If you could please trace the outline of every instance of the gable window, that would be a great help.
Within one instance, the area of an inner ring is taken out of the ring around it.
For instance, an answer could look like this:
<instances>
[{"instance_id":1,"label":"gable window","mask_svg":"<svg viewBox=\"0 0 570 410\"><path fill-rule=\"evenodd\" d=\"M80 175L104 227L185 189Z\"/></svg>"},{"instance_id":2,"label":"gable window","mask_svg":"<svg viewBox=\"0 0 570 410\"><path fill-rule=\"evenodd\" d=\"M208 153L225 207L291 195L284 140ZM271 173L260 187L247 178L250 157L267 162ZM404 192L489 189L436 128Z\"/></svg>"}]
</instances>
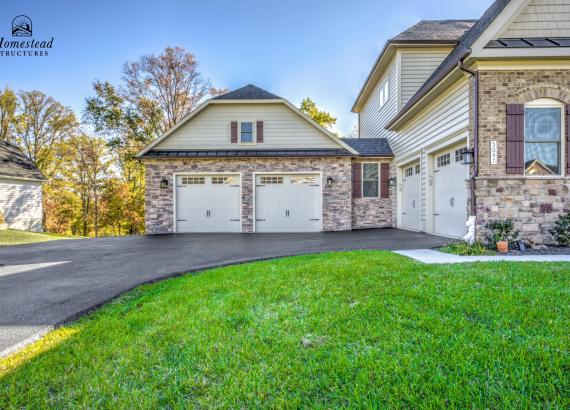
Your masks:
<instances>
[{"instance_id":1,"label":"gable window","mask_svg":"<svg viewBox=\"0 0 570 410\"><path fill-rule=\"evenodd\" d=\"M254 139L253 122L241 122L240 125L240 143L253 143Z\"/></svg>"},{"instance_id":2,"label":"gable window","mask_svg":"<svg viewBox=\"0 0 570 410\"><path fill-rule=\"evenodd\" d=\"M562 113L562 104L556 101L547 99L539 99L525 104L524 117L524 141L525 175L561 175L561 160L562 122L563 118Z\"/></svg>"},{"instance_id":3,"label":"gable window","mask_svg":"<svg viewBox=\"0 0 570 410\"><path fill-rule=\"evenodd\" d=\"M379 168L378 163L362 163L362 197L378 197L379 185Z\"/></svg>"},{"instance_id":4,"label":"gable window","mask_svg":"<svg viewBox=\"0 0 570 410\"><path fill-rule=\"evenodd\" d=\"M389 79L387 79L380 88L379 93L379 109L381 109L388 101L390 96L389 93Z\"/></svg>"}]
</instances>

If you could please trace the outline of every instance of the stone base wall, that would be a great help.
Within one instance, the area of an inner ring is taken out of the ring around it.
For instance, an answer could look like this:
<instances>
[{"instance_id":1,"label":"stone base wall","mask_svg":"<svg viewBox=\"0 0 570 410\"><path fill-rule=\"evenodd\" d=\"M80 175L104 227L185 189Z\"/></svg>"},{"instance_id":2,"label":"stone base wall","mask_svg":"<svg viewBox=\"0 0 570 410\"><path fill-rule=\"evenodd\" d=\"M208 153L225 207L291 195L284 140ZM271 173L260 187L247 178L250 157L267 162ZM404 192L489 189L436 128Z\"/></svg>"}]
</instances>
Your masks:
<instances>
[{"instance_id":1,"label":"stone base wall","mask_svg":"<svg viewBox=\"0 0 570 410\"><path fill-rule=\"evenodd\" d=\"M392 227L392 200L389 198L353 198L352 203L352 228L357 229Z\"/></svg>"},{"instance_id":2,"label":"stone base wall","mask_svg":"<svg viewBox=\"0 0 570 410\"><path fill-rule=\"evenodd\" d=\"M249 233L254 231L253 198L253 191L254 187L253 172L322 172L323 208L323 230L328 231L350 230L352 226L351 159L347 157L324 157L322 158L275 158L205 159L148 159L144 161L146 174L145 217L146 233L172 233L174 229L173 211L174 201L174 174L198 172L242 172L242 232ZM170 187L161 189L160 184L161 179L167 179ZM333 178L334 182L331 188L326 187L326 181L329 176Z\"/></svg>"},{"instance_id":3,"label":"stone base wall","mask_svg":"<svg viewBox=\"0 0 570 410\"><path fill-rule=\"evenodd\" d=\"M532 245L551 244L555 243L552 237L548 232L561 213L570 210L570 178L543 179L519 178L479 178L476 182L477 220L476 236L478 240L485 240L488 232L485 227L488 222L494 220L513 219L515 228L520 232L519 237Z\"/></svg>"}]
</instances>

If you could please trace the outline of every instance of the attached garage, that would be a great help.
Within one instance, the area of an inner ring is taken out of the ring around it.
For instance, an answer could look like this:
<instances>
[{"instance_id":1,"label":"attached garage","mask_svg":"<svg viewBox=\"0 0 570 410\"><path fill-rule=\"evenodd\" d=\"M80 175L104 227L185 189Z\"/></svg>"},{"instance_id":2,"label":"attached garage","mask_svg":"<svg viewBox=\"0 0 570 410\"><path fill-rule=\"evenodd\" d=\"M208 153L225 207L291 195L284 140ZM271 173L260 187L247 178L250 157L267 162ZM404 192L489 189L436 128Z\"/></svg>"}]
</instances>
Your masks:
<instances>
[{"instance_id":1,"label":"attached garage","mask_svg":"<svg viewBox=\"0 0 570 410\"><path fill-rule=\"evenodd\" d=\"M255 179L255 232L317 232L322 230L322 201L321 174L256 174Z\"/></svg>"},{"instance_id":2,"label":"attached garage","mask_svg":"<svg viewBox=\"0 0 570 410\"><path fill-rule=\"evenodd\" d=\"M434 233L440 235L455 237L461 237L466 234L467 208L467 192L466 181L468 178L468 165L462 164L462 156L460 152L461 147L456 147L436 154L433 159L433 199Z\"/></svg>"},{"instance_id":3,"label":"attached garage","mask_svg":"<svg viewBox=\"0 0 570 410\"><path fill-rule=\"evenodd\" d=\"M420 163L419 162L406 166L402 170L403 177L402 180L402 194L401 198L402 208L402 212L401 227L406 229L421 230L421 172Z\"/></svg>"},{"instance_id":4,"label":"attached garage","mask_svg":"<svg viewBox=\"0 0 570 410\"><path fill-rule=\"evenodd\" d=\"M241 232L241 205L240 192L241 178L239 174L202 175L198 174L176 175L176 232Z\"/></svg>"}]
</instances>

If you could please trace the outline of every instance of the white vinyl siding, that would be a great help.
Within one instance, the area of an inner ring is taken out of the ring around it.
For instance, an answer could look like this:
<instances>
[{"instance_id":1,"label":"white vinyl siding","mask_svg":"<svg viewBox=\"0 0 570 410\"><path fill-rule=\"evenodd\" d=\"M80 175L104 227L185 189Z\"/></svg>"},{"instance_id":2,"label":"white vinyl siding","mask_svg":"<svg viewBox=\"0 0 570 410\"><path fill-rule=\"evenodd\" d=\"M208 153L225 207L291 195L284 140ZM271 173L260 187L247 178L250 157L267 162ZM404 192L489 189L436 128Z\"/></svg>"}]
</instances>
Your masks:
<instances>
[{"instance_id":1,"label":"white vinyl siding","mask_svg":"<svg viewBox=\"0 0 570 410\"><path fill-rule=\"evenodd\" d=\"M231 150L246 149L254 149L250 144L239 144L231 143L230 134L231 121L254 121L253 125L255 129L255 121L263 121L264 133L263 143L256 143L255 149L309 149L313 148L338 149L339 145L288 107L281 103L271 104L231 103L233 104L213 104L206 108L164 140L153 148L157 150L180 149L227 149Z\"/></svg>"},{"instance_id":2,"label":"white vinyl siding","mask_svg":"<svg viewBox=\"0 0 570 410\"><path fill-rule=\"evenodd\" d=\"M428 109L421 112L414 119L395 135L389 136L389 142L395 156L394 165L398 162L399 158L403 158L420 153L421 177L421 229L426 230L427 215L427 200L428 174L427 163L428 159L427 148L458 134L462 132L467 132L469 121L469 96L467 80L461 79L449 88L449 92L439 100L435 101ZM394 200L394 215L397 215L396 202ZM396 168L393 168L392 173L396 175Z\"/></svg>"},{"instance_id":3,"label":"white vinyl siding","mask_svg":"<svg viewBox=\"0 0 570 410\"><path fill-rule=\"evenodd\" d=\"M570 37L570 2L567 0L531 0L529 3L507 28L498 36L499 38L544 37Z\"/></svg>"},{"instance_id":4,"label":"white vinyl siding","mask_svg":"<svg viewBox=\"0 0 570 410\"><path fill-rule=\"evenodd\" d=\"M387 137L393 132L385 130L385 125L394 117L398 110L397 83L398 71L395 57L391 64L387 69L385 74L376 85L374 89L370 94L360 113L360 136L364 138ZM380 108L379 94L381 87L387 82L388 80L389 88L389 100Z\"/></svg>"},{"instance_id":5,"label":"white vinyl siding","mask_svg":"<svg viewBox=\"0 0 570 410\"><path fill-rule=\"evenodd\" d=\"M400 71L401 82L400 89L401 87L400 102L402 108L441 63L448 54L448 51L438 51L406 52L404 49L401 53Z\"/></svg>"},{"instance_id":6,"label":"white vinyl siding","mask_svg":"<svg viewBox=\"0 0 570 410\"><path fill-rule=\"evenodd\" d=\"M5 221L10 229L26 230L42 232L42 189L41 182L29 181L5 178L0 177L0 211L4 214Z\"/></svg>"}]
</instances>

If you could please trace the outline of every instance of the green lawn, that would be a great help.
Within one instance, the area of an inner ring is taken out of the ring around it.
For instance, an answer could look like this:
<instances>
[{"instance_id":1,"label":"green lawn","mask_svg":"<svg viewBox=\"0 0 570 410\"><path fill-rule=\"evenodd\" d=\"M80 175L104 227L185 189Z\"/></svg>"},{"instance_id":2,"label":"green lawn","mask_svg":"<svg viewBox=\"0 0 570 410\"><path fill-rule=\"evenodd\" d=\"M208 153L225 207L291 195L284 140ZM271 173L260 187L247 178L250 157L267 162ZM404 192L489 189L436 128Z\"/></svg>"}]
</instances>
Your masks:
<instances>
[{"instance_id":1,"label":"green lawn","mask_svg":"<svg viewBox=\"0 0 570 410\"><path fill-rule=\"evenodd\" d=\"M332 408L342 407L481 408L570 408L570 264L507 264L423 265L389 252L363 251L295 257L216 269L140 287L72 325L62 328L22 353L0 362L0 408L166 408L199 407L249 408L256 407L293 408L299 407Z\"/></svg>"},{"instance_id":2,"label":"green lawn","mask_svg":"<svg viewBox=\"0 0 570 410\"><path fill-rule=\"evenodd\" d=\"M6 246L24 244L48 241L60 239L73 239L73 237L65 236L49 233L40 233L8 229L9 230L0 230L0 246Z\"/></svg>"}]
</instances>

